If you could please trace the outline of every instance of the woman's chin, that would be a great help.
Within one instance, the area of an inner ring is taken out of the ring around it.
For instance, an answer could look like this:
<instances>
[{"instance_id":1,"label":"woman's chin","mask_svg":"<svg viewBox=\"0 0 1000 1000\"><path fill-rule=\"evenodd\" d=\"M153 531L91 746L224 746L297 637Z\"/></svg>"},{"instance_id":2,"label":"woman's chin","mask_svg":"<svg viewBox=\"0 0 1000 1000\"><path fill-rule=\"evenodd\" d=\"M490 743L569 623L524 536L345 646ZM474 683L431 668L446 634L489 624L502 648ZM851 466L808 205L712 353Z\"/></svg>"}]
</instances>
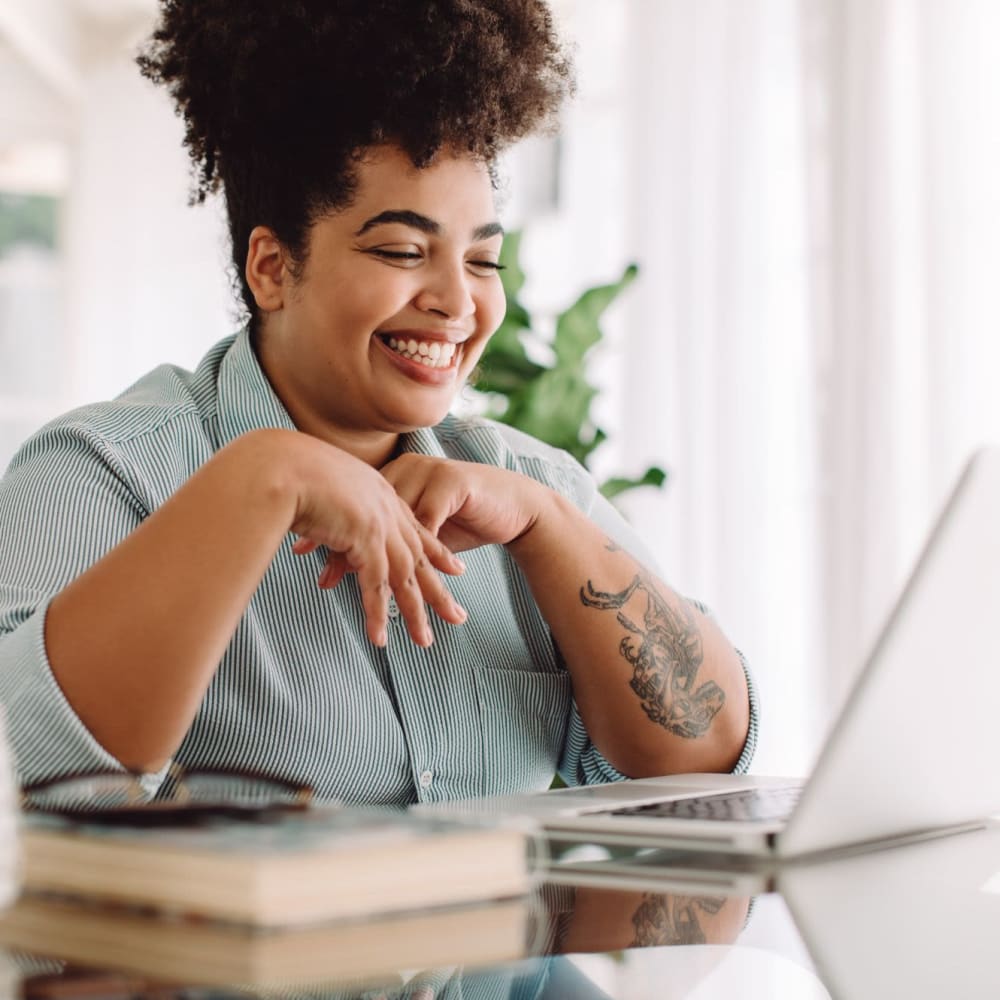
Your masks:
<instances>
[{"instance_id":1,"label":"woman's chin","mask_svg":"<svg viewBox=\"0 0 1000 1000\"><path fill-rule=\"evenodd\" d=\"M453 399L453 394L449 394L448 398L438 404L432 405L428 403L421 405L413 405L385 410L384 414L390 424L401 433L411 432L424 428L436 426L445 418L450 410Z\"/></svg>"}]
</instances>

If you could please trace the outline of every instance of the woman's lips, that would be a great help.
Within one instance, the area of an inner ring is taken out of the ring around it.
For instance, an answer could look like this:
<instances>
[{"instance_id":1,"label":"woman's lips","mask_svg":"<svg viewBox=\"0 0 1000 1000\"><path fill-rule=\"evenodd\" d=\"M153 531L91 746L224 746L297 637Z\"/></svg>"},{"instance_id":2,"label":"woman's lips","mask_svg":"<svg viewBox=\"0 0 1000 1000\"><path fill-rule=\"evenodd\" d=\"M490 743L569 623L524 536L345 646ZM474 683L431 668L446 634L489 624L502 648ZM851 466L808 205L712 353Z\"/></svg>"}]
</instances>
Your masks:
<instances>
[{"instance_id":1,"label":"woman's lips","mask_svg":"<svg viewBox=\"0 0 1000 1000\"><path fill-rule=\"evenodd\" d=\"M407 359L431 368L445 369L451 367L457 352L457 345L451 342L434 339L421 339L405 332L398 335L392 334L381 335L382 342L392 350Z\"/></svg>"},{"instance_id":2,"label":"woman's lips","mask_svg":"<svg viewBox=\"0 0 1000 1000\"><path fill-rule=\"evenodd\" d=\"M431 386L448 385L454 383L462 353L462 345L446 341L432 340L419 340L411 335L404 333L399 335L393 334L380 335L375 338L381 350L396 369L414 381ZM431 344L438 345L438 359L431 358ZM423 355L420 351L420 344L426 345L428 353ZM410 342L416 342L416 351L410 351ZM396 341L394 347L389 341Z\"/></svg>"}]
</instances>

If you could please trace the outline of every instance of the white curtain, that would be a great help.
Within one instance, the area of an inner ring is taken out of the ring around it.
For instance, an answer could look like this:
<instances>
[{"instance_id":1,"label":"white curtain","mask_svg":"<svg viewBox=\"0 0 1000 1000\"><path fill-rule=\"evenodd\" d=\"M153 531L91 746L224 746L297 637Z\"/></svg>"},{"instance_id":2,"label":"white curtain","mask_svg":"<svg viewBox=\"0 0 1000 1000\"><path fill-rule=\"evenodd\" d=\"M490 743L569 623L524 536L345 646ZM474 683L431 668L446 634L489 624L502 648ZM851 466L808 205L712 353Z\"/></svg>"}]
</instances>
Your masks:
<instances>
[{"instance_id":1,"label":"white curtain","mask_svg":"<svg viewBox=\"0 0 1000 1000\"><path fill-rule=\"evenodd\" d=\"M990 0L627 0L630 75L622 111L628 122L627 244L644 267L625 320L620 441L627 456L665 458L672 474L667 492L634 497L629 509L677 584L709 601L754 663L764 703L765 728L758 769L796 771L806 766L967 452L979 440L1000 439L1000 65L1000 6Z\"/></svg>"}]
</instances>

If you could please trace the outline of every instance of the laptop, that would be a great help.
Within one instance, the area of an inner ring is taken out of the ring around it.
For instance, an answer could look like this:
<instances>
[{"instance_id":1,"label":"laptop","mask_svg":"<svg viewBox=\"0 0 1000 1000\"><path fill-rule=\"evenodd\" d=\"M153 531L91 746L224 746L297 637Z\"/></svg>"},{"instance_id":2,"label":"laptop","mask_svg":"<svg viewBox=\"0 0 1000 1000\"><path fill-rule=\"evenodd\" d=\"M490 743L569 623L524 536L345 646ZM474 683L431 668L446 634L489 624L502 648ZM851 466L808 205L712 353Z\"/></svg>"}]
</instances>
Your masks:
<instances>
[{"instance_id":1,"label":"laptop","mask_svg":"<svg viewBox=\"0 0 1000 1000\"><path fill-rule=\"evenodd\" d=\"M1000 828L991 823L987 828L956 838L912 845L888 852L859 853L845 858L824 858L813 864L785 864L777 884L800 935L832 996L854 1000L891 997L920 998L997 998L1000 994L1000 962L996 962L996 930L1000 921L997 868L1000 851Z\"/></svg>"},{"instance_id":2,"label":"laptop","mask_svg":"<svg viewBox=\"0 0 1000 1000\"><path fill-rule=\"evenodd\" d=\"M747 857L788 858L918 839L976 827L1000 807L1000 446L976 451L966 465L830 731L809 777L799 784L772 777L707 774L680 775L418 807L455 814L528 816L553 840L645 847Z\"/></svg>"}]
</instances>

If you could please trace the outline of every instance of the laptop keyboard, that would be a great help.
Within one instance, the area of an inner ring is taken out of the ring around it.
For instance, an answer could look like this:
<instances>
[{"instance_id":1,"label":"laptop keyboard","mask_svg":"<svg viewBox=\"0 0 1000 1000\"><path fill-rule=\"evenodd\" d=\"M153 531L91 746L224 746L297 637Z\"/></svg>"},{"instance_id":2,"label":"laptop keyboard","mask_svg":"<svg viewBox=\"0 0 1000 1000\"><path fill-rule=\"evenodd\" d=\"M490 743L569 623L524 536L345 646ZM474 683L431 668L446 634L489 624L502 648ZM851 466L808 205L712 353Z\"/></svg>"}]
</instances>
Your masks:
<instances>
[{"instance_id":1,"label":"laptop keyboard","mask_svg":"<svg viewBox=\"0 0 1000 1000\"><path fill-rule=\"evenodd\" d=\"M784 819L788 817L798 800L801 790L801 786L776 786L657 802L611 810L610 815L678 818L759 822Z\"/></svg>"}]
</instances>

